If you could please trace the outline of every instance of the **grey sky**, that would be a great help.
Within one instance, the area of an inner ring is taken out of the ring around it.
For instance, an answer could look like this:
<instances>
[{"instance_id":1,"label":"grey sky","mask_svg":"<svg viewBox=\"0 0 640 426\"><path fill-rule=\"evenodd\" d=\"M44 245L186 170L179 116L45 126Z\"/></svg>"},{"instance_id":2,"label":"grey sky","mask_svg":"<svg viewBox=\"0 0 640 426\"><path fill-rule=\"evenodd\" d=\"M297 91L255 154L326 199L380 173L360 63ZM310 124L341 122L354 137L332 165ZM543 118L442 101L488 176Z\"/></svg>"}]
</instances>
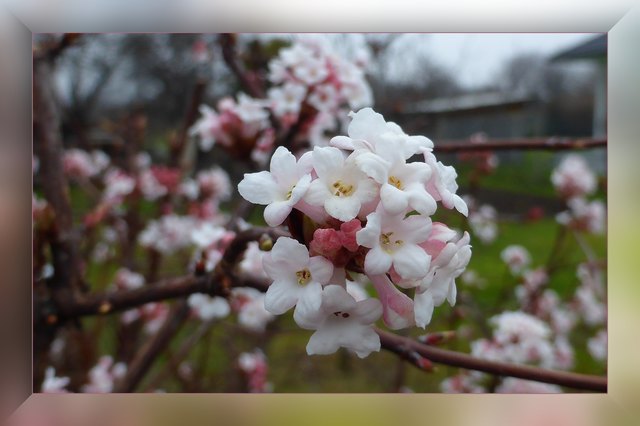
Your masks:
<instances>
[{"instance_id":1,"label":"grey sky","mask_svg":"<svg viewBox=\"0 0 640 426\"><path fill-rule=\"evenodd\" d=\"M393 47L399 57L406 55L422 55L451 71L464 86L475 87L494 81L505 61L517 54L526 53L536 53L545 56L549 56L567 48L576 45L596 36L596 34L574 33L532 34L497 33L499 34L408 34L401 37L395 42ZM401 68L410 73L410 63L415 61L399 61L397 73L402 73Z\"/></svg>"}]
</instances>

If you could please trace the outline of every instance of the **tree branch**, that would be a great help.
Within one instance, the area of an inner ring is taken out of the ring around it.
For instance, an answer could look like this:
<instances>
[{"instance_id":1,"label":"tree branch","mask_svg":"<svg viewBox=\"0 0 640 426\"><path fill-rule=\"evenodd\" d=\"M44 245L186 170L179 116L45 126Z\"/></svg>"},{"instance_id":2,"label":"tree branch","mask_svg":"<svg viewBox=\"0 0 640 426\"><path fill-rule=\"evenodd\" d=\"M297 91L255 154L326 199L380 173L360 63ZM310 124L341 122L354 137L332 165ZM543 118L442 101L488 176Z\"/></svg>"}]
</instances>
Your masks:
<instances>
[{"instance_id":1,"label":"tree branch","mask_svg":"<svg viewBox=\"0 0 640 426\"><path fill-rule=\"evenodd\" d=\"M187 296L194 293L202 293L218 296L226 296L227 287L251 287L265 292L269 285L263 281L235 276L234 271L235 266L246 249L249 242L258 240L265 235L274 239L288 234L280 229L256 227L239 233L226 250L224 255L213 273L206 276L195 276L191 275L170 279L163 280L137 289L112 292L96 293L63 302L58 304L58 315L60 319L68 319L91 315L103 315L122 311L140 306L149 303Z\"/></svg>"},{"instance_id":2,"label":"tree branch","mask_svg":"<svg viewBox=\"0 0 640 426\"><path fill-rule=\"evenodd\" d=\"M607 139L602 139L583 138L575 139L550 137L552 138L529 138L507 139L501 140L495 139L486 143L473 144L466 141L457 140L453 141L442 141L434 146L434 152L439 153L482 151L523 150L548 150L552 151L571 150L580 150L605 147L607 146Z\"/></svg>"},{"instance_id":3,"label":"tree branch","mask_svg":"<svg viewBox=\"0 0 640 426\"><path fill-rule=\"evenodd\" d=\"M382 347L389 350L393 347L406 348L405 350L414 351L420 355L434 362L456 367L485 372L499 376L508 376L585 390L600 392L607 392L607 378L604 377L557 371L522 365L510 364L476 358L470 355L425 345L408 338L396 335L376 328L381 340Z\"/></svg>"},{"instance_id":4,"label":"tree branch","mask_svg":"<svg viewBox=\"0 0 640 426\"><path fill-rule=\"evenodd\" d=\"M144 377L157 357L168 345L171 339L183 324L187 318L190 311L190 308L186 300L181 300L174 306L160 330L141 349L136 355L130 365L124 378L115 387L114 392L132 392Z\"/></svg>"}]
</instances>

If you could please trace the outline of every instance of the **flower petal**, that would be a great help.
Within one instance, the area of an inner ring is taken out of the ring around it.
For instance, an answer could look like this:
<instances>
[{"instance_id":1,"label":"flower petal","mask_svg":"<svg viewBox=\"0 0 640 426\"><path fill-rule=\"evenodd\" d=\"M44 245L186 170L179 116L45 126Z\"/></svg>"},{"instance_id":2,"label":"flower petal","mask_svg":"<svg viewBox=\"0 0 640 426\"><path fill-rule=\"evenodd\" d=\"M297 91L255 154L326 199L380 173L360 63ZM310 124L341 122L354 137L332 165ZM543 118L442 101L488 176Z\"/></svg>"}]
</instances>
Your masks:
<instances>
[{"instance_id":1,"label":"flower petal","mask_svg":"<svg viewBox=\"0 0 640 426\"><path fill-rule=\"evenodd\" d=\"M388 213L394 215L406 211L409 199L406 193L392 185L386 183L381 186L380 195L383 207Z\"/></svg>"},{"instance_id":2,"label":"flower petal","mask_svg":"<svg viewBox=\"0 0 640 426\"><path fill-rule=\"evenodd\" d=\"M296 157L286 148L282 146L279 146L272 155L270 163L270 172L278 183L282 185L288 185L292 181L297 180L295 175L296 163Z\"/></svg>"},{"instance_id":3,"label":"flower petal","mask_svg":"<svg viewBox=\"0 0 640 426\"><path fill-rule=\"evenodd\" d=\"M402 278L407 279L416 279L423 278L428 272L430 264L430 256L421 248L415 245L408 244L395 251L393 258L393 264L395 269Z\"/></svg>"},{"instance_id":4,"label":"flower petal","mask_svg":"<svg viewBox=\"0 0 640 426\"><path fill-rule=\"evenodd\" d=\"M423 328L423 329L430 323L434 309L434 303L430 289L428 289L420 294L417 290L414 299L415 322L417 326Z\"/></svg>"},{"instance_id":5,"label":"flower petal","mask_svg":"<svg viewBox=\"0 0 640 426\"><path fill-rule=\"evenodd\" d=\"M265 207L264 214L264 218L266 222L269 226L274 227L279 225L283 223L292 210L292 206L290 202L286 201L275 201Z\"/></svg>"},{"instance_id":6,"label":"flower petal","mask_svg":"<svg viewBox=\"0 0 640 426\"><path fill-rule=\"evenodd\" d=\"M318 206L322 206L328 198L332 197L331 193L323 181L319 179L316 179L311 182L307 191L304 198L307 203L311 205Z\"/></svg>"},{"instance_id":7,"label":"flower petal","mask_svg":"<svg viewBox=\"0 0 640 426\"><path fill-rule=\"evenodd\" d=\"M357 197L353 196L341 197L332 196L325 201L324 206L329 215L341 221L345 222L354 219L357 215L361 206L361 202Z\"/></svg>"},{"instance_id":8,"label":"flower petal","mask_svg":"<svg viewBox=\"0 0 640 426\"><path fill-rule=\"evenodd\" d=\"M367 274L372 275L382 274L387 272L391 268L392 262L392 257L378 246L376 246L370 250L367 254L365 258L365 270Z\"/></svg>"},{"instance_id":9,"label":"flower petal","mask_svg":"<svg viewBox=\"0 0 640 426\"><path fill-rule=\"evenodd\" d=\"M372 324L378 320L381 316L383 312L383 307L379 300L375 298L370 298L357 302L355 309L351 311L356 317L359 322L364 325Z\"/></svg>"},{"instance_id":10,"label":"flower petal","mask_svg":"<svg viewBox=\"0 0 640 426\"><path fill-rule=\"evenodd\" d=\"M302 289L295 308L293 318L296 323L303 328L311 329L315 328L314 326L324 314L321 310L322 298L322 285L317 282L311 282Z\"/></svg>"},{"instance_id":11,"label":"flower petal","mask_svg":"<svg viewBox=\"0 0 640 426\"><path fill-rule=\"evenodd\" d=\"M309 260L308 248L296 240L288 237L280 237L274 245L270 253L273 260L277 262L281 262L286 265L290 265L294 269L307 267Z\"/></svg>"},{"instance_id":12,"label":"flower petal","mask_svg":"<svg viewBox=\"0 0 640 426\"><path fill-rule=\"evenodd\" d=\"M332 147L315 147L313 153L313 162L314 168L319 178L323 178L325 177L330 178L334 175L336 170L340 170L344 163L345 158L342 152L338 148Z\"/></svg>"},{"instance_id":13,"label":"flower petal","mask_svg":"<svg viewBox=\"0 0 640 426\"><path fill-rule=\"evenodd\" d=\"M255 173L245 174L243 179L238 185L238 191L244 199L252 203L257 204L266 205L278 198L279 188L272 175L266 171Z\"/></svg>"},{"instance_id":14,"label":"flower petal","mask_svg":"<svg viewBox=\"0 0 640 426\"><path fill-rule=\"evenodd\" d=\"M381 184L387 182L388 176L388 171L391 165L390 163L383 158L371 152L365 152L358 155L355 159L355 163L361 171Z\"/></svg>"},{"instance_id":15,"label":"flower petal","mask_svg":"<svg viewBox=\"0 0 640 426\"><path fill-rule=\"evenodd\" d=\"M317 282L323 285L328 284L333 274L334 267L332 263L324 257L320 256L314 256L309 259L309 268L312 277L312 281Z\"/></svg>"},{"instance_id":16,"label":"flower petal","mask_svg":"<svg viewBox=\"0 0 640 426\"><path fill-rule=\"evenodd\" d=\"M279 315L283 314L294 306L297 301L297 295L293 288L284 281L276 281L270 285L265 295L264 305L266 310L273 315Z\"/></svg>"}]
</instances>

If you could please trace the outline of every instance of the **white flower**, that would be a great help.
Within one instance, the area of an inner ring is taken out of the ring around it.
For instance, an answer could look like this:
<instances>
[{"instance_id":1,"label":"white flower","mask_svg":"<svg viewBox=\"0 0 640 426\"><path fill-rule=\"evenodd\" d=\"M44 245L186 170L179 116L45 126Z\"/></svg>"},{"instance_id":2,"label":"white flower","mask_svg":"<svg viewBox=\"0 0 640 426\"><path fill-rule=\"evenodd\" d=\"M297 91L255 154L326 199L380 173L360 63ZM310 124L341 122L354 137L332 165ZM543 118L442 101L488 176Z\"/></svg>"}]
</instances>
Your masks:
<instances>
[{"instance_id":1,"label":"white flower","mask_svg":"<svg viewBox=\"0 0 640 426\"><path fill-rule=\"evenodd\" d=\"M220 319L226 317L230 312L230 307L227 301L221 297L211 297L207 295L199 293L194 293L188 299L188 303L189 305L200 319L204 321L208 321L214 319Z\"/></svg>"},{"instance_id":2,"label":"white flower","mask_svg":"<svg viewBox=\"0 0 640 426\"><path fill-rule=\"evenodd\" d=\"M116 273L115 282L115 286L120 289L124 289L131 290L139 288L143 286L145 282L144 276L138 273L131 271L126 268L120 268Z\"/></svg>"},{"instance_id":3,"label":"white flower","mask_svg":"<svg viewBox=\"0 0 640 426\"><path fill-rule=\"evenodd\" d=\"M343 222L353 219L358 215L363 204L373 200L377 195L377 185L355 166L353 162L345 159L343 154L339 149L332 147L315 147L313 153L313 166L319 179L312 181L305 199L310 205L323 206L329 215Z\"/></svg>"},{"instance_id":4,"label":"white flower","mask_svg":"<svg viewBox=\"0 0 640 426\"><path fill-rule=\"evenodd\" d=\"M308 102L315 108L319 111L329 111L336 107L339 100L337 92L334 86L329 84L324 84L326 85L317 86L309 97Z\"/></svg>"},{"instance_id":5,"label":"white flower","mask_svg":"<svg viewBox=\"0 0 640 426\"><path fill-rule=\"evenodd\" d=\"M468 216L468 207L462 198L456 194L458 187L456 182L457 174L455 170L452 166L446 166L439 161L436 161L435 157L431 152L425 151L424 155L425 161L431 167L433 172L430 180L427 186L429 193L433 196L436 201L441 200L443 205L448 209L454 208L464 215Z\"/></svg>"},{"instance_id":6,"label":"white flower","mask_svg":"<svg viewBox=\"0 0 640 426\"><path fill-rule=\"evenodd\" d=\"M246 124L262 128L267 124L268 113L265 109L264 101L254 99L241 92L238 96L238 103L233 112Z\"/></svg>"},{"instance_id":7,"label":"white flower","mask_svg":"<svg viewBox=\"0 0 640 426\"><path fill-rule=\"evenodd\" d=\"M329 280L333 274L333 264L322 256L309 257L309 253L306 247L295 240L287 237L281 237L276 242L270 252L264 255L263 265L266 273L274 281L269 287L265 296L265 309L275 315L281 315L296 305L293 316L296 321L308 311L316 311L320 308L322 286L328 284Z\"/></svg>"},{"instance_id":8,"label":"white flower","mask_svg":"<svg viewBox=\"0 0 640 426\"><path fill-rule=\"evenodd\" d=\"M192 244L193 243L199 248L204 249L213 247L230 233L224 228L219 226L215 226L209 223L202 223L196 228L192 230L190 235Z\"/></svg>"},{"instance_id":9,"label":"white flower","mask_svg":"<svg viewBox=\"0 0 640 426\"><path fill-rule=\"evenodd\" d=\"M268 96L271 103L271 107L276 115L279 117L289 114L298 114L302 103L306 95L307 91L305 86L291 82L285 84L281 87L277 87L271 88L268 92Z\"/></svg>"},{"instance_id":10,"label":"white flower","mask_svg":"<svg viewBox=\"0 0 640 426\"><path fill-rule=\"evenodd\" d=\"M209 170L200 171L196 177L199 188L198 193L205 197L214 197L219 200L228 200L231 196L231 184L227 172L220 168L216 167Z\"/></svg>"},{"instance_id":11,"label":"white flower","mask_svg":"<svg viewBox=\"0 0 640 426\"><path fill-rule=\"evenodd\" d=\"M45 378L41 386L41 392L46 393L63 393L67 392L65 388L70 382L70 377L56 377L55 369L52 367L47 367L45 374Z\"/></svg>"},{"instance_id":12,"label":"white flower","mask_svg":"<svg viewBox=\"0 0 640 426\"><path fill-rule=\"evenodd\" d=\"M296 163L296 158L285 147L278 147L271 159L270 172L265 171L244 175L244 179L238 184L238 190L242 197L255 204L267 205L264 212L265 221L271 226L279 226L290 213L294 205L302 199L309 188L311 180L310 172L312 167L310 160L310 154L305 154Z\"/></svg>"},{"instance_id":13,"label":"white flower","mask_svg":"<svg viewBox=\"0 0 640 426\"><path fill-rule=\"evenodd\" d=\"M397 144L384 140L378 142L376 146L376 153L366 152L356 155L355 161L359 168L381 185L380 192L380 197L385 210L392 214L404 213L409 206L424 215L432 215L437 209L435 198L427 192L425 185L431 175L431 168L423 162L406 163L404 156L398 151Z\"/></svg>"},{"instance_id":14,"label":"white flower","mask_svg":"<svg viewBox=\"0 0 640 426\"><path fill-rule=\"evenodd\" d=\"M139 178L139 183L140 189L146 199L151 201L156 200L161 197L167 194L167 188L158 181L151 169L145 169L140 173Z\"/></svg>"},{"instance_id":15,"label":"white flower","mask_svg":"<svg viewBox=\"0 0 640 426\"><path fill-rule=\"evenodd\" d=\"M310 316L305 315L300 324L303 328L315 330L306 347L308 355L319 354L330 354L336 352L340 346L355 351L360 358L364 358L372 352L380 350L380 341L379 337L372 328L372 324L379 319L382 313L382 307L378 299L372 298L357 302L343 287L336 285L329 285L322 292L322 302L320 308L317 312L309 312Z\"/></svg>"},{"instance_id":16,"label":"white flower","mask_svg":"<svg viewBox=\"0 0 640 426\"><path fill-rule=\"evenodd\" d=\"M521 272L524 268L528 266L531 260L530 256L528 252L523 246L519 245L510 245L503 250L500 255L502 260L507 264L511 272L514 274Z\"/></svg>"},{"instance_id":17,"label":"white flower","mask_svg":"<svg viewBox=\"0 0 640 426\"><path fill-rule=\"evenodd\" d=\"M113 169L107 173L104 178L105 188L102 197L105 202L119 202L123 198L134 190L136 185L136 180L118 169Z\"/></svg>"},{"instance_id":18,"label":"white flower","mask_svg":"<svg viewBox=\"0 0 640 426\"><path fill-rule=\"evenodd\" d=\"M126 366L122 363L113 364L113 360L111 356L102 356L97 363L89 372L89 383L82 387L82 392L93 393L108 393L112 391L115 381L123 377L126 372Z\"/></svg>"},{"instance_id":19,"label":"white flower","mask_svg":"<svg viewBox=\"0 0 640 426\"><path fill-rule=\"evenodd\" d=\"M248 245L246 250L245 250L243 259L238 265L241 272L246 275L257 278L269 278L264 271L263 263L264 251L260 250L258 241L251 241Z\"/></svg>"},{"instance_id":20,"label":"white flower","mask_svg":"<svg viewBox=\"0 0 640 426\"><path fill-rule=\"evenodd\" d=\"M607 340L608 338L606 329L604 329L599 331L596 335L588 340L588 350L592 357L597 360L602 361L606 359L607 355Z\"/></svg>"},{"instance_id":21,"label":"white flower","mask_svg":"<svg viewBox=\"0 0 640 426\"><path fill-rule=\"evenodd\" d=\"M377 153L379 142L385 142L394 144L396 150L405 159L420 152L427 152L433 148L433 142L424 136L410 136L403 132L401 128L395 123L385 121L383 116L370 108L364 108L355 113L351 112L349 115L352 119L348 129L348 136L337 136L331 139L330 144L336 147L347 150L359 150Z\"/></svg>"},{"instance_id":22,"label":"white flower","mask_svg":"<svg viewBox=\"0 0 640 426\"><path fill-rule=\"evenodd\" d=\"M475 236L484 243L490 243L494 241L497 236L498 231L496 222L497 216L496 210L491 205L482 205L478 210L472 211L469 215L469 224Z\"/></svg>"},{"instance_id":23,"label":"white flower","mask_svg":"<svg viewBox=\"0 0 640 426\"><path fill-rule=\"evenodd\" d=\"M596 189L596 178L594 174L583 157L575 154L571 154L564 158L562 162L552 173L551 180L558 193L565 198L581 197L592 194Z\"/></svg>"},{"instance_id":24,"label":"white flower","mask_svg":"<svg viewBox=\"0 0 640 426\"><path fill-rule=\"evenodd\" d=\"M602 234L605 230L605 221L606 209L604 205L601 201L597 200L589 202L583 198L572 198L567 203L570 210L559 213L555 219L561 224L570 226L577 229L597 234Z\"/></svg>"},{"instance_id":25,"label":"white flower","mask_svg":"<svg viewBox=\"0 0 640 426\"><path fill-rule=\"evenodd\" d=\"M430 323L434 307L443 304L446 299L452 307L455 303L457 294L455 279L463 273L470 260L471 250L469 233L465 233L456 243L448 242L431 262L431 266L427 274L416 291L414 299L415 319L417 325L423 328Z\"/></svg>"},{"instance_id":26,"label":"white flower","mask_svg":"<svg viewBox=\"0 0 640 426\"><path fill-rule=\"evenodd\" d=\"M324 81L328 77L329 73L323 60L307 59L304 62L300 63L293 68L293 75L305 84L311 86Z\"/></svg>"},{"instance_id":27,"label":"white flower","mask_svg":"<svg viewBox=\"0 0 640 426\"><path fill-rule=\"evenodd\" d=\"M215 136L219 131L221 125L219 115L211 108L205 105L201 105L199 110L202 116L190 129L188 133L192 136L199 136L200 140L200 148L205 151L209 151L214 145L216 141Z\"/></svg>"},{"instance_id":28,"label":"white flower","mask_svg":"<svg viewBox=\"0 0 640 426\"><path fill-rule=\"evenodd\" d=\"M366 227L357 232L356 237L358 244L370 248L365 259L365 272L369 275L375 275L387 273L392 265L397 273L404 279L416 279L423 278L429 269L430 257L418 244L427 240L431 229L431 220L423 216L415 215L405 218L404 213L396 215L390 215L380 205L374 213L368 214Z\"/></svg>"},{"instance_id":29,"label":"white flower","mask_svg":"<svg viewBox=\"0 0 640 426\"><path fill-rule=\"evenodd\" d=\"M264 332L267 323L274 319L274 316L266 310L264 304L265 294L255 289L247 287L232 288L231 295L231 305L234 310L238 312L238 323L244 328L256 332Z\"/></svg>"},{"instance_id":30,"label":"white flower","mask_svg":"<svg viewBox=\"0 0 640 426\"><path fill-rule=\"evenodd\" d=\"M606 306L598 300L597 296L592 288L584 285L581 285L577 290L574 296L576 301L578 310L583 317L585 322L589 325L596 325L603 324L606 320Z\"/></svg>"},{"instance_id":31,"label":"white flower","mask_svg":"<svg viewBox=\"0 0 640 426\"><path fill-rule=\"evenodd\" d=\"M146 228L140 234L138 240L141 245L148 248L152 248L164 254L170 254L178 250L188 247L191 243L191 233L196 224L196 220L190 216L178 216L173 214L164 216L162 218L149 222Z\"/></svg>"}]
</instances>

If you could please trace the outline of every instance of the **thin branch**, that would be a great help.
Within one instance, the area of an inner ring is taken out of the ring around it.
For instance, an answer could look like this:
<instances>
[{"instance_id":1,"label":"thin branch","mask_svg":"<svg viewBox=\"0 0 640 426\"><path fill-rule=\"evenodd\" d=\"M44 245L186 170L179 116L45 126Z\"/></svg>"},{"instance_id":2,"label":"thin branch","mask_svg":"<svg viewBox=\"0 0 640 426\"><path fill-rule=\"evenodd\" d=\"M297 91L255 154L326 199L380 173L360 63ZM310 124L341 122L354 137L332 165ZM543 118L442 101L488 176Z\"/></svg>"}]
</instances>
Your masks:
<instances>
[{"instance_id":1,"label":"thin branch","mask_svg":"<svg viewBox=\"0 0 640 426\"><path fill-rule=\"evenodd\" d=\"M434 146L434 152L439 153L467 152L476 151L492 151L515 150L547 150L551 151L572 150L580 150L607 147L607 139L601 138L582 138L576 139L552 137L550 138L529 138L507 139L501 140L495 139L486 143L473 144L462 140L442 141Z\"/></svg>"},{"instance_id":2,"label":"thin branch","mask_svg":"<svg viewBox=\"0 0 640 426\"><path fill-rule=\"evenodd\" d=\"M274 239L287 234L283 231L277 229L256 227L239 233L226 250L223 258L214 272L210 275L197 277L192 275L163 280L137 289L100 293L95 293L60 303L58 307L60 319L68 319L82 316L111 314L140 306L149 303L187 296L194 293L202 293L219 296L225 296L229 287L252 287L264 292L269 285L263 281L234 276L233 270L250 241L259 240L264 234Z\"/></svg>"},{"instance_id":3,"label":"thin branch","mask_svg":"<svg viewBox=\"0 0 640 426\"><path fill-rule=\"evenodd\" d=\"M264 90L259 86L255 80L251 79L243 68L237 61L237 57L235 49L236 41L236 35L226 33L220 35L219 42L222 50L223 58L229 68L240 82L244 90L254 98L264 98Z\"/></svg>"},{"instance_id":4,"label":"thin branch","mask_svg":"<svg viewBox=\"0 0 640 426\"><path fill-rule=\"evenodd\" d=\"M503 363L481 359L466 354L425 345L411 339L377 329L376 330L380 337L382 346L386 349L393 347L398 347L413 351L433 362L493 374L499 376L509 376L584 390L607 392L607 378L605 377L549 370L535 367Z\"/></svg>"},{"instance_id":5,"label":"thin branch","mask_svg":"<svg viewBox=\"0 0 640 426\"><path fill-rule=\"evenodd\" d=\"M186 320L190 311L190 308L186 300L180 300L173 308L170 312L167 319L161 328L136 355L130 365L125 376L116 386L113 392L132 392L137 386L151 367L153 362L162 351L167 347L171 340Z\"/></svg>"}]
</instances>

